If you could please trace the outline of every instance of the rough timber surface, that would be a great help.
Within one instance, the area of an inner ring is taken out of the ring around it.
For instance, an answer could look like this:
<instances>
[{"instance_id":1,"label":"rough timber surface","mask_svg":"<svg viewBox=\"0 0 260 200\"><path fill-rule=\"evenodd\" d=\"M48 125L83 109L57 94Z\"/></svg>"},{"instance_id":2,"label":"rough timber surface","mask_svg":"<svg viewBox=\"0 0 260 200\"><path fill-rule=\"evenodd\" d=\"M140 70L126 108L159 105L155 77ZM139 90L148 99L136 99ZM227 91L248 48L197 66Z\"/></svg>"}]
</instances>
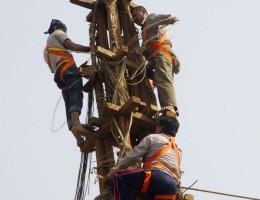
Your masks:
<instances>
[{"instance_id":1,"label":"rough timber surface","mask_svg":"<svg viewBox=\"0 0 260 200\"><path fill-rule=\"evenodd\" d=\"M120 130L120 137L128 146L133 147L146 135L152 132L155 127L155 123L154 116L157 111L156 101L150 98L153 92L147 85L148 80L143 69L143 56L132 52L139 47L138 35L135 26L131 17L130 9L136 6L131 0L69 0L72 3L88 9L89 13L86 17L87 21L90 22L90 34L91 64L80 69L80 72L83 77L89 80L83 89L87 92L94 91L98 116L89 118L88 123L96 128L95 134L85 133L80 134L87 138L81 149L84 152L96 151L97 169L98 177L106 177L111 168L115 163L113 152L113 146L119 147L120 152L119 154L123 156L126 152L122 150L125 150L117 139L114 132L115 127ZM107 187L102 178L99 178L99 183L100 193L104 192ZM120 76L123 68L125 70L122 76ZM129 141L136 141L132 143Z\"/></svg>"}]
</instances>

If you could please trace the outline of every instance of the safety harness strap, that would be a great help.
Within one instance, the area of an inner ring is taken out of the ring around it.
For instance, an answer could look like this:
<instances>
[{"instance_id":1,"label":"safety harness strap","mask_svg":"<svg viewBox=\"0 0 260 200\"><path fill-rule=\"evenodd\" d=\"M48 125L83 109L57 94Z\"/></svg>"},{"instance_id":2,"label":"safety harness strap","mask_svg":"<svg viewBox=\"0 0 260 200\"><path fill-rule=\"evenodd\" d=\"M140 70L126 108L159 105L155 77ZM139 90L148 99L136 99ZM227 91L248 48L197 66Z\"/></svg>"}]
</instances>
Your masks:
<instances>
[{"instance_id":1,"label":"safety harness strap","mask_svg":"<svg viewBox=\"0 0 260 200\"><path fill-rule=\"evenodd\" d=\"M151 176L151 171L147 171L145 172L146 174L142 189L141 190L142 193L146 193L147 190L150 182Z\"/></svg>"},{"instance_id":2,"label":"safety harness strap","mask_svg":"<svg viewBox=\"0 0 260 200\"><path fill-rule=\"evenodd\" d=\"M165 153L171 148L173 148L175 152L177 159L178 169L180 166L180 157L177 146L172 138L173 137L169 137L169 143L160 150L153 155L148 161L144 163L144 168L146 171L146 175L145 180L142 187L141 192L146 193L149 186L150 181L151 177L151 170L150 172L151 167L160 167L167 168L176 179L177 180L179 179L179 175L174 171L172 170L166 165L160 162L151 163L156 159Z\"/></svg>"},{"instance_id":3,"label":"safety harness strap","mask_svg":"<svg viewBox=\"0 0 260 200\"><path fill-rule=\"evenodd\" d=\"M72 56L73 55L69 55L63 52L63 50L58 48L49 48L47 43L46 47L48 62L49 66L51 66L50 61L50 54L56 55L61 57L59 61L57 62L56 67L63 63L66 63L62 68L59 75L61 80L64 82L63 75L64 71L65 71L72 66L75 62ZM67 86L64 87L60 89L63 91L67 89Z\"/></svg>"},{"instance_id":4,"label":"safety harness strap","mask_svg":"<svg viewBox=\"0 0 260 200\"><path fill-rule=\"evenodd\" d=\"M152 162L157 158L165 153L170 149L172 145L170 141L168 144L169 145L167 145L153 155L148 161L144 163L144 167L146 169L147 167L148 169L151 163Z\"/></svg>"},{"instance_id":5,"label":"safety harness strap","mask_svg":"<svg viewBox=\"0 0 260 200\"><path fill-rule=\"evenodd\" d=\"M165 164L158 162L150 164L150 167L158 167L167 168L176 179L177 181L179 178L178 174L174 171L168 168Z\"/></svg>"},{"instance_id":6,"label":"safety harness strap","mask_svg":"<svg viewBox=\"0 0 260 200\"><path fill-rule=\"evenodd\" d=\"M154 42L148 41L147 40L147 30L146 25L143 30L143 37L144 41L147 41L147 42L147 46L148 45L153 49L153 53L152 56L154 60L156 55L156 54L159 50L160 51L169 59L171 63L174 63L174 60L172 56L166 49L167 48L171 48L171 45L167 44L163 44L163 43L167 38L168 37L167 34L163 34L159 40L158 42Z\"/></svg>"}]
</instances>

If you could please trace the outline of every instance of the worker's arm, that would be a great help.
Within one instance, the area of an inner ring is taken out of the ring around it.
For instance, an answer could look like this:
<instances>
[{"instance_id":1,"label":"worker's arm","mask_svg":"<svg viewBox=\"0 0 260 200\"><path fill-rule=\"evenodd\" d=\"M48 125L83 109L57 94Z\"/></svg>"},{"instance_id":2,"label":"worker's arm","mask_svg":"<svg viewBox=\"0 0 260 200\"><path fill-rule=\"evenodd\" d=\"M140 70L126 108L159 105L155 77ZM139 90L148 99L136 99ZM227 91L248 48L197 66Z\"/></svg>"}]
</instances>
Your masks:
<instances>
[{"instance_id":1,"label":"worker's arm","mask_svg":"<svg viewBox=\"0 0 260 200\"><path fill-rule=\"evenodd\" d=\"M141 161L142 161L142 159L147 153L148 148L150 143L151 142L147 140L147 137L140 142L138 146L134 147L126 156L119 161L117 166L111 168L111 169L108 175L108 176L111 180L117 170L122 169L127 169L128 167L133 165Z\"/></svg>"},{"instance_id":2,"label":"worker's arm","mask_svg":"<svg viewBox=\"0 0 260 200\"><path fill-rule=\"evenodd\" d=\"M147 25L147 30L152 30L158 27L158 26L165 25L173 24L177 21L179 20L175 17L172 17L169 13L168 15L158 14L154 14L154 13L150 15L151 23L148 27Z\"/></svg>"},{"instance_id":3,"label":"worker's arm","mask_svg":"<svg viewBox=\"0 0 260 200\"><path fill-rule=\"evenodd\" d=\"M71 50L74 51L89 52L90 52L90 48L89 47L78 44L77 44L73 42L69 39L66 39L63 43L63 44L66 48Z\"/></svg>"},{"instance_id":4,"label":"worker's arm","mask_svg":"<svg viewBox=\"0 0 260 200\"><path fill-rule=\"evenodd\" d=\"M175 22L179 20L177 18L170 15L171 14L166 15L160 14L158 16L157 14L157 19L158 25L166 25L175 23Z\"/></svg>"},{"instance_id":5,"label":"worker's arm","mask_svg":"<svg viewBox=\"0 0 260 200\"><path fill-rule=\"evenodd\" d=\"M147 154L150 143L150 139L149 136L147 136L136 146L121 160L119 161L118 166L119 169L125 169L143 160L141 159Z\"/></svg>"}]
</instances>

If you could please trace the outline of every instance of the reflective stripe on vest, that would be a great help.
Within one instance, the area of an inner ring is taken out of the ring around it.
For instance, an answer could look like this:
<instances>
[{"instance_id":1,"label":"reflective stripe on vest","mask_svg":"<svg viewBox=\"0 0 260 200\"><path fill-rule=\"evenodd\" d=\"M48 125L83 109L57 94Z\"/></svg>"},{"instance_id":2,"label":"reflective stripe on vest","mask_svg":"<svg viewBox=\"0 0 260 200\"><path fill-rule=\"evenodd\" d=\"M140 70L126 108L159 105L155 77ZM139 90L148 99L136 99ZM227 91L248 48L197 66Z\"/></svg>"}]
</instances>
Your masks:
<instances>
[{"instance_id":1,"label":"reflective stripe on vest","mask_svg":"<svg viewBox=\"0 0 260 200\"><path fill-rule=\"evenodd\" d=\"M167 39L167 35L166 33L162 35L158 42L155 42L147 41L147 31L146 25L143 30L143 40L148 42L147 43L147 45L148 45L153 49L153 53L152 55L153 59L155 59L156 53L159 51L163 53L170 61L172 63L174 63L174 60L172 56L166 49L167 48L171 48L171 45L167 44L163 44L163 42Z\"/></svg>"},{"instance_id":2,"label":"reflective stripe on vest","mask_svg":"<svg viewBox=\"0 0 260 200\"><path fill-rule=\"evenodd\" d=\"M46 46L46 47L48 62L49 66L51 66L50 59L50 54L56 55L61 57L57 64L56 65L57 68L60 64L67 62L66 63L62 68L60 72L60 78L64 83L63 74L65 70L66 70L74 64L75 64L75 62L72 56L73 55L69 55L65 53L64 53L62 49L54 48L52 49L48 47L48 43ZM65 87L64 90L66 89ZM63 88L62 89L63 91Z\"/></svg>"},{"instance_id":3,"label":"reflective stripe on vest","mask_svg":"<svg viewBox=\"0 0 260 200\"><path fill-rule=\"evenodd\" d=\"M171 173L176 179L177 180L179 179L179 175L174 171L172 170L166 165L160 162L151 163L153 162L153 161L168 151L172 148L174 149L176 156L177 160L178 168L180 168L180 157L178 149L172 137L168 137L169 141L168 145L164 146L161 150L157 151L148 161L144 163L144 168L146 171L146 175L142 188L141 192L146 193L149 186L150 181L151 177L151 167L162 167L168 169Z\"/></svg>"}]
</instances>

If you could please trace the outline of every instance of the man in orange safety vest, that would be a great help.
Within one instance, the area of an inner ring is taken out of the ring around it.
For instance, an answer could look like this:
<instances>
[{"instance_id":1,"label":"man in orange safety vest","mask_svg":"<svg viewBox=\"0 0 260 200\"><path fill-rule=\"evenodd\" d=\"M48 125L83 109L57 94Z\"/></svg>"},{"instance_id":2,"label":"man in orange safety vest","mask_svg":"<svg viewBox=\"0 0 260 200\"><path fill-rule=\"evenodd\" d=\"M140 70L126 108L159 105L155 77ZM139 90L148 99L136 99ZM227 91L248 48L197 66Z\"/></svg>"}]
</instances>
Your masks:
<instances>
[{"instance_id":1,"label":"man in orange safety vest","mask_svg":"<svg viewBox=\"0 0 260 200\"><path fill-rule=\"evenodd\" d=\"M151 134L147 136L135 147L118 163L117 167L112 168L110 172L110 177L113 177L114 193L114 200L134 200L135 198L131 192L131 190L138 191L145 193L147 197L151 197L157 200L174 200L177 193L179 181L181 174L180 166L181 156L181 152L176 143L174 138L179 128L179 124L174 111L170 108L166 108L162 110L165 113L160 116L159 123L155 134ZM128 168L139 162L143 162L144 169Z\"/></svg>"},{"instance_id":2,"label":"man in orange safety vest","mask_svg":"<svg viewBox=\"0 0 260 200\"><path fill-rule=\"evenodd\" d=\"M177 74L180 70L180 63L176 55L172 50L172 45L166 33L164 26L175 23L178 20L170 15L154 14L156 13L149 14L143 6L137 6L131 10L132 17L134 22L142 28L142 36L144 48L144 55L148 61L147 70L147 76L149 79L153 79L155 85L158 91L158 96L161 108L170 106L174 108L178 117L179 111L176 99L175 89L173 84L174 82L174 73Z\"/></svg>"},{"instance_id":3,"label":"man in orange safety vest","mask_svg":"<svg viewBox=\"0 0 260 200\"><path fill-rule=\"evenodd\" d=\"M46 46L44 49L44 58L52 73L54 73L54 80L59 88L61 89L66 109L66 114L68 127L74 135L77 141L77 146L81 147L85 139L76 133L81 126L79 118L82 108L83 94L82 89L83 91L82 79L78 72L76 64L70 51L90 52L90 48L86 46L80 45L73 42L71 40L66 34L67 28L65 24L59 20L52 19L49 29L44 33L49 35Z\"/></svg>"}]
</instances>

